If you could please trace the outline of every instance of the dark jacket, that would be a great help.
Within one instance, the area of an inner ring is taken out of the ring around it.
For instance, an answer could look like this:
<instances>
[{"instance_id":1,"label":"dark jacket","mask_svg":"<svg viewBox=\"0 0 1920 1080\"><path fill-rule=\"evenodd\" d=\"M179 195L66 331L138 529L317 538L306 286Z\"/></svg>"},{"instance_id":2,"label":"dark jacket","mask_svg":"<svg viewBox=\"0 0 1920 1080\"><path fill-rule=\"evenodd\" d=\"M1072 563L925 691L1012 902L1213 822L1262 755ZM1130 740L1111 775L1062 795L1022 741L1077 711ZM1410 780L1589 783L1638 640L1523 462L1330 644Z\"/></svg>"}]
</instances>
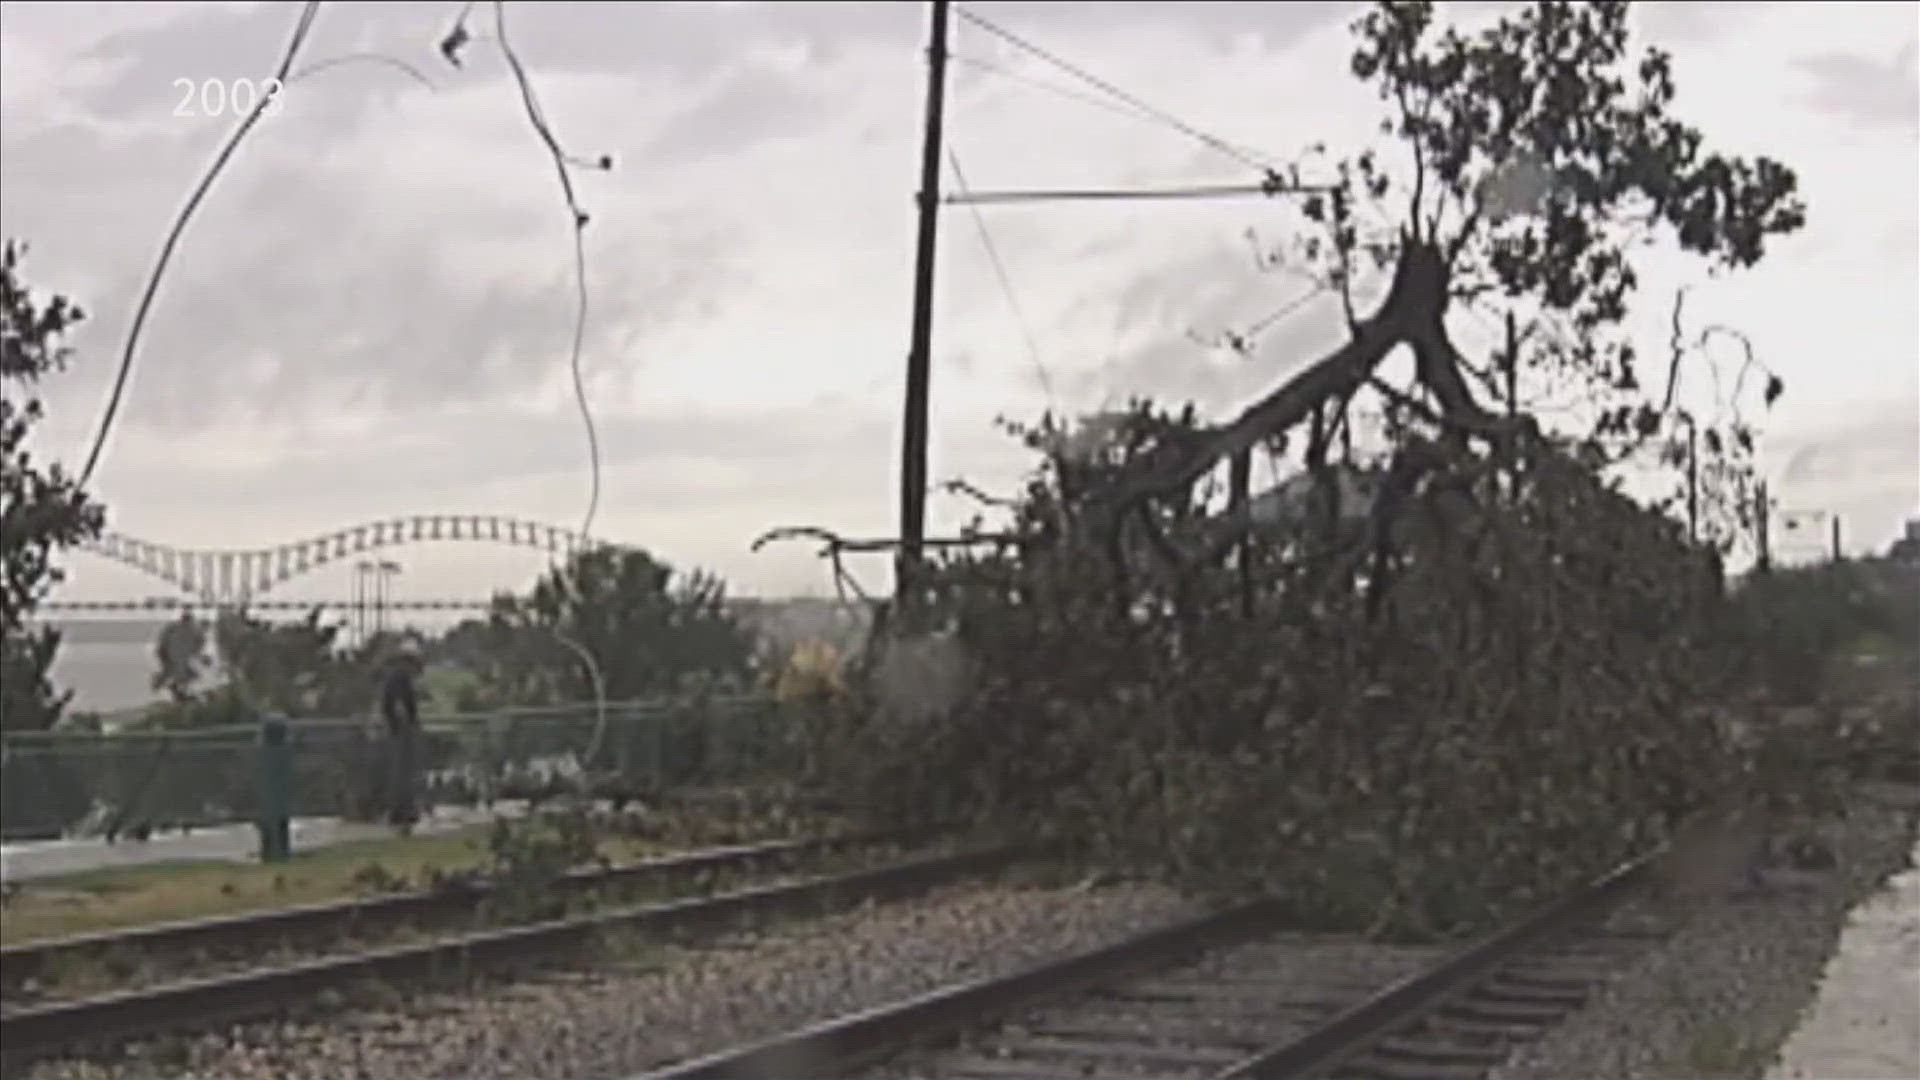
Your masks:
<instances>
[{"instance_id":1,"label":"dark jacket","mask_svg":"<svg viewBox=\"0 0 1920 1080\"><path fill-rule=\"evenodd\" d=\"M419 722L418 701L413 673L404 664L391 667L383 678L381 696L381 712L390 729L416 728Z\"/></svg>"}]
</instances>

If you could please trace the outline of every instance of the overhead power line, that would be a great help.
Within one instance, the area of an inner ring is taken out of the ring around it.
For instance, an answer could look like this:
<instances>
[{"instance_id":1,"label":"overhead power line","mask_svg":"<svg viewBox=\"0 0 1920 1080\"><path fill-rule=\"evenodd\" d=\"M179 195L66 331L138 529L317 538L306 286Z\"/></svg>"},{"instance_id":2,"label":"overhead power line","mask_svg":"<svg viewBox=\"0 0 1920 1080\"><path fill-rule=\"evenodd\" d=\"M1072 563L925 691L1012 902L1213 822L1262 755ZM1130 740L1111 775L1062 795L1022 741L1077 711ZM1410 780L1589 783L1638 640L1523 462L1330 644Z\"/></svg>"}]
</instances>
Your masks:
<instances>
[{"instance_id":1,"label":"overhead power line","mask_svg":"<svg viewBox=\"0 0 1920 1080\"><path fill-rule=\"evenodd\" d=\"M262 95L227 140L177 216L166 237L137 306L124 343L115 381L78 480L82 487L89 481L99 462L130 377L137 344L166 269L190 220L246 135L254 128L275 96ZM304 5L272 81L286 85L294 62L311 29L321 3L311 0Z\"/></svg>"},{"instance_id":2,"label":"overhead power line","mask_svg":"<svg viewBox=\"0 0 1920 1080\"><path fill-rule=\"evenodd\" d=\"M1097 97L1038 79L994 62L972 57L955 54L949 57L954 63L974 68L1074 101L1140 122L1165 126L1159 118L1130 106L1107 98Z\"/></svg>"},{"instance_id":3,"label":"overhead power line","mask_svg":"<svg viewBox=\"0 0 1920 1080\"><path fill-rule=\"evenodd\" d=\"M1276 173L1279 167L1263 155L1201 130L1173 115L1146 102L1109 82L1030 42L962 6L956 9L962 18L985 31L1081 80L1144 114L1257 171L1268 174Z\"/></svg>"},{"instance_id":4,"label":"overhead power line","mask_svg":"<svg viewBox=\"0 0 1920 1080\"><path fill-rule=\"evenodd\" d=\"M970 206L982 243L994 270L1002 292L1024 339L1033 366L1050 406L1054 404L1053 387L1030 323L1026 317L983 215L977 204ZM949 145L948 156L958 192L964 196L970 189L956 151Z\"/></svg>"},{"instance_id":5,"label":"overhead power line","mask_svg":"<svg viewBox=\"0 0 1920 1080\"><path fill-rule=\"evenodd\" d=\"M951 205L993 205L1044 202L1208 199L1235 196L1275 196L1285 194L1324 193L1333 190L1330 185L1298 185L1285 182L1276 176L1260 183L1193 185L1156 188L1103 189L1054 189L959 193L943 196L942 202Z\"/></svg>"}]
</instances>

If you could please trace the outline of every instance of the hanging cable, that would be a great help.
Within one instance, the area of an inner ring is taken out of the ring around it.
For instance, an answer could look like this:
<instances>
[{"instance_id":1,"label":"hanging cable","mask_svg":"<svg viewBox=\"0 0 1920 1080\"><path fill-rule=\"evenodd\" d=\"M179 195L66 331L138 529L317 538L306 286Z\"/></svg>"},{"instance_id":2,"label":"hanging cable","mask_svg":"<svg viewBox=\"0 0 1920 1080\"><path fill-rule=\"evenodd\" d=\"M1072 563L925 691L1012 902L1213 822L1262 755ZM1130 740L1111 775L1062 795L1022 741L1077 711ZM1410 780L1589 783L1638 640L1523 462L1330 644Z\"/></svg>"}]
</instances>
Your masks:
<instances>
[{"instance_id":1,"label":"hanging cable","mask_svg":"<svg viewBox=\"0 0 1920 1080\"><path fill-rule=\"evenodd\" d=\"M1279 166L1265 156L1203 131L1036 45L961 6L955 9L962 18L987 32L1085 82L1099 90L1201 143L1263 174L1276 174Z\"/></svg>"},{"instance_id":2,"label":"hanging cable","mask_svg":"<svg viewBox=\"0 0 1920 1080\"><path fill-rule=\"evenodd\" d=\"M977 206L972 206L972 214L982 243L997 278L1002 293L1021 332L1031 361L1050 408L1056 405L1051 380L1030 324L1026 317L983 215ZM948 144L949 161L957 189L963 194L968 193L969 187L956 151Z\"/></svg>"},{"instance_id":3,"label":"hanging cable","mask_svg":"<svg viewBox=\"0 0 1920 1080\"><path fill-rule=\"evenodd\" d=\"M1300 310L1307 304L1325 294L1326 290L1317 288L1291 300L1284 305L1251 324L1244 330L1230 336L1239 347L1249 349L1258 337L1280 321Z\"/></svg>"},{"instance_id":4,"label":"hanging cable","mask_svg":"<svg viewBox=\"0 0 1920 1080\"><path fill-rule=\"evenodd\" d=\"M261 95L227 140L173 222L138 303L124 343L116 376L105 408L77 481L83 488L91 478L99 462L128 384L138 341L162 279L185 228L246 135L253 129L277 95ZM310 0L304 5L272 81L284 87L289 80L291 68L311 29L320 7L319 0Z\"/></svg>"},{"instance_id":5,"label":"hanging cable","mask_svg":"<svg viewBox=\"0 0 1920 1080\"><path fill-rule=\"evenodd\" d=\"M564 153L543 114L528 76L509 39L505 23L504 0L495 0L496 27L500 46L515 78L528 119L552 158L572 222L576 299L576 310L568 363L574 393L585 431L590 465L589 501L580 532L585 543L591 545L591 532L601 493L601 460L596 427L585 389L581 363L589 303L583 231L590 217L579 207L568 166L611 170L611 159L604 156L597 162L586 162Z\"/></svg>"},{"instance_id":6,"label":"hanging cable","mask_svg":"<svg viewBox=\"0 0 1920 1080\"><path fill-rule=\"evenodd\" d=\"M590 219L578 202L568 167L611 171L612 159L606 155L593 162L566 154L546 119L525 69L512 44L506 27L504 0L495 0L496 39L516 81L526 116L553 161L572 226L576 307L568 366L587 441L590 470L589 500L580 531L579 548L570 555L574 562L594 549L591 531L601 495L601 457L596 428L584 382L581 364L589 302L583 230ZM596 726L582 759L581 784L586 784L586 767L597 757L607 727L607 705L603 679L597 658L584 645L567 634L557 623L548 629L559 642L577 656L586 667L595 701ZM439 49L451 65L459 67L458 52L471 39L464 22L473 5L469 0ZM564 604L578 589L577 582L569 582L570 568L557 550L549 568Z\"/></svg>"}]
</instances>

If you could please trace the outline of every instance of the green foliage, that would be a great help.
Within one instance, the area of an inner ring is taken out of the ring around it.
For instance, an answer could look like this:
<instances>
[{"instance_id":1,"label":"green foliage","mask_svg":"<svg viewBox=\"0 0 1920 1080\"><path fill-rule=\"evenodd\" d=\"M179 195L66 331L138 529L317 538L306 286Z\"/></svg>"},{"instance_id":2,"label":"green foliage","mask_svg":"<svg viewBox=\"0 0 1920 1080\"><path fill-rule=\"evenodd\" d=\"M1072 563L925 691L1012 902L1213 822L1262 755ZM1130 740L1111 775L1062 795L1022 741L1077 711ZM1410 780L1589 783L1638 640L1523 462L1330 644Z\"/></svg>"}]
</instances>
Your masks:
<instances>
[{"instance_id":1,"label":"green foliage","mask_svg":"<svg viewBox=\"0 0 1920 1080\"><path fill-rule=\"evenodd\" d=\"M300 621L277 623L256 619L240 611L223 611L214 623L214 639L234 691L264 713L298 716L319 715L335 682L337 626L323 624L317 608Z\"/></svg>"},{"instance_id":2,"label":"green foliage","mask_svg":"<svg viewBox=\"0 0 1920 1080\"><path fill-rule=\"evenodd\" d=\"M1040 506L1073 498L1051 480L1016 513L1015 536L989 552L948 558L934 576L940 627L965 689L941 709L916 708L935 680L923 670L892 686L886 658L869 667L864 702L839 716L821 749L832 771L890 818L917 813L991 823L1013 835L1047 837L1096 860L1146 865L1206 890L1277 890L1306 918L1435 934L1481 924L1636 848L1738 767L1716 726L1687 720L1692 681L1710 645L1691 612L1712 601L1711 562L1687 551L1674 524L1618 495L1558 447L1529 446L1517 489L1504 491L1487 461L1445 457L1401 510L1386 563L1353 558L1369 549L1299 527L1262 535L1244 578L1234 559L1182 566L1162 557L1146 528L1055 537ZM1189 507L1164 507L1164 545L1200 550L1218 526ZM1141 410L1116 442L1177 420Z\"/></svg>"},{"instance_id":3,"label":"green foliage","mask_svg":"<svg viewBox=\"0 0 1920 1080\"><path fill-rule=\"evenodd\" d=\"M213 624L212 636L223 664L225 681L216 688L196 694L189 688L202 676L197 664L207 637L203 628L184 619L169 626L155 649L160 662L154 681L173 690L171 704L153 709L149 723L177 729L234 723L239 715L249 723L264 715L339 718L367 714L375 703L379 666L398 644L402 635L378 634L350 650L339 645L340 625L323 623L318 608L295 622L269 622L240 611L223 611Z\"/></svg>"},{"instance_id":4,"label":"green foliage","mask_svg":"<svg viewBox=\"0 0 1920 1080\"><path fill-rule=\"evenodd\" d=\"M205 692L158 703L150 707L142 717L138 726L144 730L184 732L199 729L251 726L259 722L261 714L248 696L237 685L225 684Z\"/></svg>"},{"instance_id":5,"label":"green foliage","mask_svg":"<svg viewBox=\"0 0 1920 1080\"><path fill-rule=\"evenodd\" d=\"M1451 421L1476 416L1473 387L1504 394L1502 363L1466 365L1435 315L1394 302L1418 291L1409 257L1431 251L1441 264L1440 292L1456 306L1503 300L1525 323L1517 369L1561 398L1575 393L1595 405L1592 447L1614 460L1650 447L1675 465L1686 455L1703 461L1703 526L1730 519L1731 527L1705 530L1724 544L1743 523L1755 429L1738 412L1715 422L1691 416L1673 400L1684 358L1701 344L1683 340L1679 299L1661 385L1642 377L1643 350L1620 327L1640 285L1632 254L1661 239L1722 269L1749 268L1765 255L1768 239L1800 230L1807 214L1792 170L1769 158L1745 159L1712 152L1700 131L1672 114L1675 86L1670 57L1656 48L1635 54L1628 44L1628 4L1543 1L1525 6L1476 35L1436 27L1431 2L1379 2L1356 22L1352 70L1390 106L1382 128L1414 162L1410 186L1386 173L1372 148L1334 162L1335 191L1302 204L1309 227L1294 245L1308 275L1343 294L1353 320L1352 286L1364 269L1395 267L1394 289L1382 311L1400 311L1421 325L1399 328L1399 337L1416 347L1416 382L1431 392ZM1783 388L1769 375L1761 399L1770 407Z\"/></svg>"},{"instance_id":6,"label":"green foliage","mask_svg":"<svg viewBox=\"0 0 1920 1080\"><path fill-rule=\"evenodd\" d=\"M1920 778L1920 623L1913 597L1920 595L1920 565L1893 558L1871 558L1751 573L1731 598L1720 627L1733 681L1746 693L1758 783L1792 801L1830 797L1838 781L1847 777L1912 781Z\"/></svg>"},{"instance_id":7,"label":"green foliage","mask_svg":"<svg viewBox=\"0 0 1920 1080\"><path fill-rule=\"evenodd\" d=\"M521 819L496 818L489 836L486 874L496 887L486 903L492 917L513 922L558 918L566 914L566 896L551 886L568 871L591 864L604 868L610 864L600 849L609 832L588 806L566 800Z\"/></svg>"},{"instance_id":8,"label":"green foliage","mask_svg":"<svg viewBox=\"0 0 1920 1080\"><path fill-rule=\"evenodd\" d=\"M104 524L104 512L57 463L41 466L28 448L29 434L44 412L34 389L41 379L64 368L71 354L61 343L65 333L84 318L82 311L61 295L39 305L16 275L23 248L8 240L0 254L0 730L50 729L59 719L71 694L56 693L46 677L61 639L56 629L28 625L33 608L64 575L52 561L55 553L98 535Z\"/></svg>"},{"instance_id":9,"label":"green foliage","mask_svg":"<svg viewBox=\"0 0 1920 1080\"><path fill-rule=\"evenodd\" d=\"M1774 699L1792 705L1809 704L1816 698L1835 659L1871 637L1897 647L1904 645L1910 657L1914 643L1920 641L1920 609L1913 600L1920 592L1920 574L1891 560L1854 560L1775 569L1750 574L1733 595L1723 631L1738 658L1741 677Z\"/></svg>"},{"instance_id":10,"label":"green foliage","mask_svg":"<svg viewBox=\"0 0 1920 1080\"><path fill-rule=\"evenodd\" d=\"M753 635L724 609L725 588L718 578L700 571L682 575L639 549L602 547L575 554L563 573L545 574L527 597L497 596L486 621L469 620L452 629L435 647L434 654L472 667L482 683L470 702L477 705L534 705L592 699L594 686L576 646L594 657L608 700L627 700L702 686L748 686L756 647Z\"/></svg>"}]
</instances>

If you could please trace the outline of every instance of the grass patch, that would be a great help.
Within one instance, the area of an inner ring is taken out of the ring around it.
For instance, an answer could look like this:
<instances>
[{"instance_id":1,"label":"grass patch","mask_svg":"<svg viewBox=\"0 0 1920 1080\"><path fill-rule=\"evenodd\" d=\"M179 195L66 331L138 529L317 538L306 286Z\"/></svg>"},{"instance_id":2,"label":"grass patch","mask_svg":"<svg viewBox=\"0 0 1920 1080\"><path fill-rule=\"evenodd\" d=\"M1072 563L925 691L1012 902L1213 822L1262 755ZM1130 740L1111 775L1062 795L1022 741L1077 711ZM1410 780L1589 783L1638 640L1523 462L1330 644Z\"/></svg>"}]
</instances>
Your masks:
<instances>
[{"instance_id":1,"label":"grass patch","mask_svg":"<svg viewBox=\"0 0 1920 1080\"><path fill-rule=\"evenodd\" d=\"M489 824L432 834L353 841L295 854L288 862L271 866L214 860L180 860L94 870L29 880L0 909L0 944L13 945L44 938L248 912L426 886L434 876L471 872L486 866ZM601 853L616 864L660 854L660 844L629 837L612 837L602 842Z\"/></svg>"}]
</instances>

